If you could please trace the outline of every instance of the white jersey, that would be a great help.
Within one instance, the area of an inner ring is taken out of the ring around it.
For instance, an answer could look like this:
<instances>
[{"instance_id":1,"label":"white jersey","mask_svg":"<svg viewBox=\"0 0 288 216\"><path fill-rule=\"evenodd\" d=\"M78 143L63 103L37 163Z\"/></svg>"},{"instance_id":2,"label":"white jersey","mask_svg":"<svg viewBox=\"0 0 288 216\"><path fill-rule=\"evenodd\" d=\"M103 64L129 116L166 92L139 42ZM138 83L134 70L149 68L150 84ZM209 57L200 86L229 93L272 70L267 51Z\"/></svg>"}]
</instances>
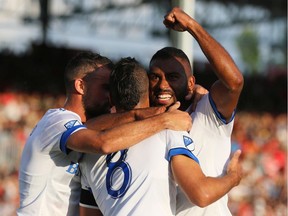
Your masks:
<instances>
[{"instance_id":1,"label":"white jersey","mask_svg":"<svg viewBox=\"0 0 288 216\"><path fill-rule=\"evenodd\" d=\"M116 153L105 156L98 157L90 154L85 155L80 164L82 189L91 190L100 209L103 214L109 216L147 215L156 216L163 215L167 216L171 215L175 215L176 207L176 184L173 178L169 163L171 157L175 155L183 154L199 162L189 149L193 149L193 142L188 133L168 130L165 130L148 138L134 146Z\"/></svg>"},{"instance_id":2,"label":"white jersey","mask_svg":"<svg viewBox=\"0 0 288 216\"><path fill-rule=\"evenodd\" d=\"M82 124L79 116L76 113L62 109L49 109L33 130L28 139L23 151L19 173L20 199L20 206L16 213L19 215L36 216L46 216L51 215L55 216L74 215L79 215L79 208L78 208L81 186L78 168L78 161L81 154L71 151L66 148L66 142L68 137L73 133L78 130L85 128Z\"/></svg>"},{"instance_id":3,"label":"white jersey","mask_svg":"<svg viewBox=\"0 0 288 216\"><path fill-rule=\"evenodd\" d=\"M193 124L190 133L191 136L195 142L195 151L193 152L197 157L199 159L201 168L206 176L217 177L221 176L225 170L225 166L229 159L231 151L231 137L234 121L234 115L232 116L231 121L227 122L222 118L220 113L216 109L215 105L209 94L207 94L201 98L197 105L195 112L191 115L193 120ZM177 198L177 216L189 215L198 216L202 215L209 216L227 216L231 214L228 208L228 196L227 194L219 200L204 208L201 208L192 204L185 196L179 188Z\"/></svg>"}]
</instances>

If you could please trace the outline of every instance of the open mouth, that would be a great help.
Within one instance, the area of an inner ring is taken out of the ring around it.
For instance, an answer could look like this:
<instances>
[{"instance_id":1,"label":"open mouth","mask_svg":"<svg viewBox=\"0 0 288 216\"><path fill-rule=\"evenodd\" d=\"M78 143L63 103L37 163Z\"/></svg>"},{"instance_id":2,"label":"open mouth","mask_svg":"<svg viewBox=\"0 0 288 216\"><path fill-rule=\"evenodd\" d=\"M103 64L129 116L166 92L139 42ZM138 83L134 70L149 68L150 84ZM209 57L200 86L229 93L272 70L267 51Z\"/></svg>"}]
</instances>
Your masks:
<instances>
[{"instance_id":1,"label":"open mouth","mask_svg":"<svg viewBox=\"0 0 288 216\"><path fill-rule=\"evenodd\" d=\"M165 100L163 101L168 100L169 100L173 97L169 94L161 94L157 96L157 99L160 100Z\"/></svg>"},{"instance_id":2,"label":"open mouth","mask_svg":"<svg viewBox=\"0 0 288 216\"><path fill-rule=\"evenodd\" d=\"M157 102L159 105L169 106L170 105L174 102L174 100L171 94L160 94L156 96Z\"/></svg>"}]
</instances>

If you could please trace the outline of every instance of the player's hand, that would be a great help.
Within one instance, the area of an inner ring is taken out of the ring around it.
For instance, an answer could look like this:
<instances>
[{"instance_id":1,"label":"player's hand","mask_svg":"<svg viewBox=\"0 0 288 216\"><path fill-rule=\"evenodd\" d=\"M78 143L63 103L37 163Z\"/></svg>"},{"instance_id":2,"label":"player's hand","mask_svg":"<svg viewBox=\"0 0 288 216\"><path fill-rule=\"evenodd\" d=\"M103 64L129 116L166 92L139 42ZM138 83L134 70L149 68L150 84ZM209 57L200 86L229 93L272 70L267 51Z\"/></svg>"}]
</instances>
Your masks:
<instances>
[{"instance_id":1,"label":"player's hand","mask_svg":"<svg viewBox=\"0 0 288 216\"><path fill-rule=\"evenodd\" d=\"M178 101L165 109L167 109L167 112L175 111L175 110L179 109L180 105L181 105L179 101Z\"/></svg>"},{"instance_id":2,"label":"player's hand","mask_svg":"<svg viewBox=\"0 0 288 216\"><path fill-rule=\"evenodd\" d=\"M242 166L239 160L241 154L241 150L238 149L233 155L227 167L227 175L230 175L232 178L233 176L234 186L237 186L240 182L242 178L243 174Z\"/></svg>"},{"instance_id":3,"label":"player's hand","mask_svg":"<svg viewBox=\"0 0 288 216\"><path fill-rule=\"evenodd\" d=\"M191 19L191 17L178 7L174 7L169 13L165 15L163 22L167 29L168 28L172 29L176 31L182 32L187 30L189 22Z\"/></svg>"},{"instance_id":4,"label":"player's hand","mask_svg":"<svg viewBox=\"0 0 288 216\"><path fill-rule=\"evenodd\" d=\"M208 90L201 86L202 85L195 84L194 89L193 91L188 93L185 97L185 100L190 101L191 101L191 104L187 110L188 113L190 114L195 111L197 104L204 95L208 93Z\"/></svg>"},{"instance_id":5,"label":"player's hand","mask_svg":"<svg viewBox=\"0 0 288 216\"><path fill-rule=\"evenodd\" d=\"M167 129L175 130L179 131L190 131L192 126L192 119L188 113L183 111L177 110L179 109L173 110L175 107L172 106L167 112L162 115L166 115L168 123ZM175 104L178 105L178 104L179 103Z\"/></svg>"}]
</instances>

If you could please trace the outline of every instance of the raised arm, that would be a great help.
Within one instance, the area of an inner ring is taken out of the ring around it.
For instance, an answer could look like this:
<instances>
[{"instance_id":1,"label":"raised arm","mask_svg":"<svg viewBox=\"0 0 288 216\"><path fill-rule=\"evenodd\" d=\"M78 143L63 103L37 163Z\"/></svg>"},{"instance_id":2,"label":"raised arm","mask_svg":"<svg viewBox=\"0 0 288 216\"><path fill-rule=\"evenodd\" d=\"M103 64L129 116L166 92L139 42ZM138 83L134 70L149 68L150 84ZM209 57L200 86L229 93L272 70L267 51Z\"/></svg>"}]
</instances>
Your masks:
<instances>
[{"instance_id":1,"label":"raised arm","mask_svg":"<svg viewBox=\"0 0 288 216\"><path fill-rule=\"evenodd\" d=\"M172 29L176 31L187 31L194 37L213 68L218 78L209 91L216 105L217 109L226 119L226 120L230 119L232 114L236 107L243 87L244 82L243 77L241 73L231 57L227 51L204 29L201 25L188 15L179 8L173 8L172 11L167 14L163 22L167 28Z\"/></svg>"},{"instance_id":2,"label":"raised arm","mask_svg":"<svg viewBox=\"0 0 288 216\"><path fill-rule=\"evenodd\" d=\"M211 177L206 177L203 173L198 163L190 158L183 155L179 155L172 157L171 164L172 171L175 179L178 184L183 191L190 200L192 202L198 206L205 207L219 199L231 190L231 189L239 184L242 177L242 169L239 163L239 157L242 151L238 150L233 156L228 166L226 175L222 177L215 178Z\"/></svg>"}]
</instances>

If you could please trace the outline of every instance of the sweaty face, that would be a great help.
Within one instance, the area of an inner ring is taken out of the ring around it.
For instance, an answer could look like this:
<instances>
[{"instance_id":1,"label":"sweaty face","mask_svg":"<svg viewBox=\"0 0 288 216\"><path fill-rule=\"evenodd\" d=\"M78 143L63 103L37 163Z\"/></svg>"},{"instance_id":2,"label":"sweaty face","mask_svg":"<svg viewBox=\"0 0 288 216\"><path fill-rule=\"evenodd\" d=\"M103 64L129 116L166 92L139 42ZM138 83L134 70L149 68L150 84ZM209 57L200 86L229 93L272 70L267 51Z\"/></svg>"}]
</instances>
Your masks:
<instances>
[{"instance_id":1,"label":"sweaty face","mask_svg":"<svg viewBox=\"0 0 288 216\"><path fill-rule=\"evenodd\" d=\"M157 59L153 60L150 64L150 69L148 74L149 80L150 98L150 102L152 106L159 106L163 105L167 107L173 104L177 101L184 101L186 96L187 88L187 77L183 66L179 59L173 58L168 59Z\"/></svg>"},{"instance_id":2,"label":"sweaty face","mask_svg":"<svg viewBox=\"0 0 288 216\"><path fill-rule=\"evenodd\" d=\"M83 96L83 105L85 110L86 118L88 119L94 117L96 117L100 115L105 114L110 112L109 91L109 78L111 71L109 67L104 65L88 75L83 79L85 82L85 92Z\"/></svg>"}]
</instances>

